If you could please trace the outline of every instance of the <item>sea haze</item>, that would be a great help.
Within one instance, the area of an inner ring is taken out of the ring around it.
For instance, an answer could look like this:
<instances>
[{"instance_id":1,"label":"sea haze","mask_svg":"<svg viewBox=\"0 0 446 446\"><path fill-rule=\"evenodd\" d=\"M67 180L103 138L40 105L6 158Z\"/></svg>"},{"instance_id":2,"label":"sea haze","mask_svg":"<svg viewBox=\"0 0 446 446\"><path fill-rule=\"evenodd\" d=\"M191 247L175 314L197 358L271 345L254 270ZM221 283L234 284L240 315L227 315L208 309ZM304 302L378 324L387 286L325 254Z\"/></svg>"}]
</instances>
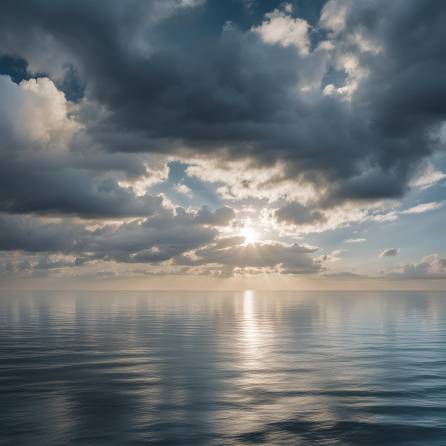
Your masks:
<instances>
[{"instance_id":1,"label":"sea haze","mask_svg":"<svg viewBox=\"0 0 446 446\"><path fill-rule=\"evenodd\" d=\"M295 445L446 445L446 293L400 292L286 292L246 292L2 292L0 302L0 444L5 445L239 445L246 444Z\"/></svg>"}]
</instances>

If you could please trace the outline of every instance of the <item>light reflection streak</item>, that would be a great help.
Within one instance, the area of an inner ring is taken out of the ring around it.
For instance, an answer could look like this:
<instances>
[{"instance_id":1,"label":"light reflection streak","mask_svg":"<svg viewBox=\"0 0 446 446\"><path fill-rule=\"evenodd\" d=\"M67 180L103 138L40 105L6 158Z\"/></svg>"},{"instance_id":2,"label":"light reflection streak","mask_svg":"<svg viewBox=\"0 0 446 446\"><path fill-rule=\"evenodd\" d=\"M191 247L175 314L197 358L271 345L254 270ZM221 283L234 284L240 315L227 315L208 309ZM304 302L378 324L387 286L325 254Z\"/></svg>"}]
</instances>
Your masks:
<instances>
[{"instance_id":1,"label":"light reflection streak","mask_svg":"<svg viewBox=\"0 0 446 446\"><path fill-rule=\"evenodd\" d=\"M255 296L253 290L246 290L243 295L243 318L242 329L243 337L248 356L252 357L256 355L259 340L258 339L258 334L256 317L254 305Z\"/></svg>"}]
</instances>

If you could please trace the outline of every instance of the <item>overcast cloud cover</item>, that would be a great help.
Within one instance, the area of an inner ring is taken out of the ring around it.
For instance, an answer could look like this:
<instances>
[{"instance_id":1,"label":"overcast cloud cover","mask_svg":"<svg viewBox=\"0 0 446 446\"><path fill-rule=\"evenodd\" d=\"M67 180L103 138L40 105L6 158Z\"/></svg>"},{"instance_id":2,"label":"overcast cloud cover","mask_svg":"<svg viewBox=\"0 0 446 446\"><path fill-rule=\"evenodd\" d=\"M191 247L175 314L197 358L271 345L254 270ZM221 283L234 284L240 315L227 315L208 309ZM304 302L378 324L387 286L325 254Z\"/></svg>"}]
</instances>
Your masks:
<instances>
[{"instance_id":1,"label":"overcast cloud cover","mask_svg":"<svg viewBox=\"0 0 446 446\"><path fill-rule=\"evenodd\" d=\"M439 0L296 0L291 2L239 0L58 1L6 0L0 2L0 273L3 281L35 277L74 277L204 275L226 278L237 275L266 275L331 277L347 275L391 279L445 279L446 244L444 235L446 180L446 38L446 3Z\"/></svg>"}]
</instances>

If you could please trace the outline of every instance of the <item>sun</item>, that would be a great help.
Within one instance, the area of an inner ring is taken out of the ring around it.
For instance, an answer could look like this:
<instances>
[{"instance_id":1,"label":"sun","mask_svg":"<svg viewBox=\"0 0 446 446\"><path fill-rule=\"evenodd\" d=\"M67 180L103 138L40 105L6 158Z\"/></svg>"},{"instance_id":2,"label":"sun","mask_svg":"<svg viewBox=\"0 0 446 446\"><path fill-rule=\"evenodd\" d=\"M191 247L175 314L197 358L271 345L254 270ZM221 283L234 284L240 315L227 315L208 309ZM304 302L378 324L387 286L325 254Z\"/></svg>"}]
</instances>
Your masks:
<instances>
[{"instance_id":1,"label":"sun","mask_svg":"<svg viewBox=\"0 0 446 446\"><path fill-rule=\"evenodd\" d=\"M242 229L241 234L245 239L245 244L247 245L256 243L258 239L258 234L250 227L246 227Z\"/></svg>"}]
</instances>

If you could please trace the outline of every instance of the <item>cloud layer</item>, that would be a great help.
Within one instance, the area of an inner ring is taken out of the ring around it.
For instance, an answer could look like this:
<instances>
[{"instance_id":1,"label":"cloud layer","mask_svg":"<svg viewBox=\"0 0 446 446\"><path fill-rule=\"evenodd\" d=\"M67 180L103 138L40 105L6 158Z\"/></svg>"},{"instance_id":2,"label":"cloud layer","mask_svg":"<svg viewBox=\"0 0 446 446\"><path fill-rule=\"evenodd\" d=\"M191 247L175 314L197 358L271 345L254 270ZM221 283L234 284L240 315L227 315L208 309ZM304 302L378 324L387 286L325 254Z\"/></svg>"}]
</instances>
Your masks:
<instances>
[{"instance_id":1,"label":"cloud layer","mask_svg":"<svg viewBox=\"0 0 446 446\"><path fill-rule=\"evenodd\" d=\"M361 224L391 222L442 209L444 197L435 196L403 206L397 204L413 190L426 191L443 182L446 176L435 163L445 155L446 127L446 41L443 37L446 20L446 3L438 1L331 0L307 3L271 1L261 5L237 0L223 5L220 0L86 1L3 1L0 5L0 217L2 256L29 255L28 264L42 270L105 262L162 266L200 273L234 274L238 270L289 274L320 273L325 267L300 237ZM248 221L264 239L247 245L240 234ZM340 240L358 249L369 236L347 234ZM399 251L395 247L381 252L381 257L394 257Z\"/></svg>"},{"instance_id":2,"label":"cloud layer","mask_svg":"<svg viewBox=\"0 0 446 446\"><path fill-rule=\"evenodd\" d=\"M249 157L262 165L280 160L286 163L285 177L299 177L316 184L331 184L325 200L374 199L400 196L407 188L413 167L434 151L438 144L438 132L446 111L445 87L443 82L445 43L441 38L446 8L441 2L386 2L376 0L372 2L329 1L322 8L320 21L312 28L289 7L275 9L247 29L240 28L235 21L210 20L221 8L216 0L185 5L174 1L141 3L101 2L58 2L57 6L24 0L20 2L4 2L1 7L1 25L4 50L29 58L32 67L43 69L56 79L64 74L62 67L72 64L85 83L87 97L107 110L90 130L107 151L170 152L186 148L210 156ZM53 63L45 66L48 51L55 56ZM17 21L23 25L19 37L15 31Z\"/></svg>"}]
</instances>

